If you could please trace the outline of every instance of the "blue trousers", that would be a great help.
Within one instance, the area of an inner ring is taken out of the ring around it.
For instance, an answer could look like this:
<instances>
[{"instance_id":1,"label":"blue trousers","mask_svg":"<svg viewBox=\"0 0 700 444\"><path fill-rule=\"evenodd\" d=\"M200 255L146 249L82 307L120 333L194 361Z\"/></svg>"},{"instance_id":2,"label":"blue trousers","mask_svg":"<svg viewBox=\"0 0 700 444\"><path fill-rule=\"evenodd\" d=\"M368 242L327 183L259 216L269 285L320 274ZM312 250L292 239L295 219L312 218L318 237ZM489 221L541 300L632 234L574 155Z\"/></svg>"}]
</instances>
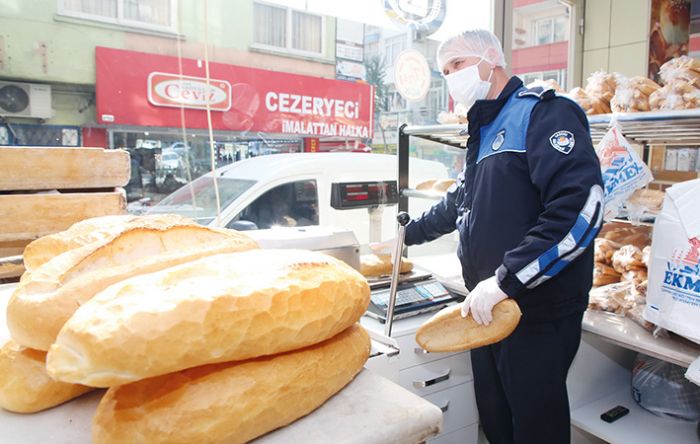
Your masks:
<instances>
[{"instance_id":1,"label":"blue trousers","mask_svg":"<svg viewBox=\"0 0 700 444\"><path fill-rule=\"evenodd\" d=\"M581 325L583 313L577 313L550 322L532 323L521 323L509 337L499 343L472 350L471 355L477 405L482 426L490 444L570 444L570 415L566 379L568 371L579 346L581 335Z\"/></svg>"}]
</instances>

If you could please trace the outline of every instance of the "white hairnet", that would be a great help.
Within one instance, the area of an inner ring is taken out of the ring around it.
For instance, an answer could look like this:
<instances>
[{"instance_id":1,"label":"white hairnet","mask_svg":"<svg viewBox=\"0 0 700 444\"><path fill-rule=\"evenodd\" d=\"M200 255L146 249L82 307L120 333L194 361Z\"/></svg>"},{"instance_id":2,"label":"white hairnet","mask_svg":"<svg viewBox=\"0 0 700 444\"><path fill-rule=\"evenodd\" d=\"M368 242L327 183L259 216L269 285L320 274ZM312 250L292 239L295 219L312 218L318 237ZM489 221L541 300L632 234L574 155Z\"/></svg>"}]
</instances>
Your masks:
<instances>
[{"instance_id":1,"label":"white hairnet","mask_svg":"<svg viewBox=\"0 0 700 444\"><path fill-rule=\"evenodd\" d=\"M440 45L437 51L437 58L438 68L442 71L446 64L455 59L467 57L482 57L492 65L504 67L506 66L505 58L501 44L498 39L492 32L482 29L468 30L446 40Z\"/></svg>"}]
</instances>

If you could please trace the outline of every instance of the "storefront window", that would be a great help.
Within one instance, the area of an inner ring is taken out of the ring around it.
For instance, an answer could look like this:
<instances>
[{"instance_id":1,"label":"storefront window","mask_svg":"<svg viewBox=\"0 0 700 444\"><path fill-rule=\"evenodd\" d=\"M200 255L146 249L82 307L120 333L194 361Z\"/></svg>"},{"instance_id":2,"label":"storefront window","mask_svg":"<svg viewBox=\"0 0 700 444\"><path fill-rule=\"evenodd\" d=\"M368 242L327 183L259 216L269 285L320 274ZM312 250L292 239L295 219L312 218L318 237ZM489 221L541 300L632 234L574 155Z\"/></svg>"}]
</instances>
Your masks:
<instances>
[{"instance_id":1,"label":"storefront window","mask_svg":"<svg viewBox=\"0 0 700 444\"><path fill-rule=\"evenodd\" d=\"M258 3L254 3L254 39L255 43L282 48L286 47L286 17L287 13L286 9Z\"/></svg>"},{"instance_id":2,"label":"storefront window","mask_svg":"<svg viewBox=\"0 0 700 444\"><path fill-rule=\"evenodd\" d=\"M324 27L322 16L256 2L254 6L254 42L260 44L280 48L285 48L309 53L322 54Z\"/></svg>"},{"instance_id":3,"label":"storefront window","mask_svg":"<svg viewBox=\"0 0 700 444\"><path fill-rule=\"evenodd\" d=\"M175 8L175 0L95 0L91 1L75 0L58 0L58 11L64 15L85 19L130 26L160 27L164 29L173 28L173 15Z\"/></svg>"}]
</instances>

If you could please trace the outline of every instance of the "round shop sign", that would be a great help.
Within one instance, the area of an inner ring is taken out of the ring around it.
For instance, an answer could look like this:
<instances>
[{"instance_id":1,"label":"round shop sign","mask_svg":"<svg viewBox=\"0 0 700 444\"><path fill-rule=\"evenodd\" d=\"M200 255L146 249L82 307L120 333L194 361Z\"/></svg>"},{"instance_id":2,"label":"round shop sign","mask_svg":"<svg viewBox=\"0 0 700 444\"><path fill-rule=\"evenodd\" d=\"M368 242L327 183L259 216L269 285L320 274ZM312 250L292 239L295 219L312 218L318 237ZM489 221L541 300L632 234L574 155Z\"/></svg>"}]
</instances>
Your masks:
<instances>
[{"instance_id":1,"label":"round shop sign","mask_svg":"<svg viewBox=\"0 0 700 444\"><path fill-rule=\"evenodd\" d=\"M430 87L431 79L430 69L426 59L420 52L410 49L400 53L395 62L394 67L394 82L397 90L404 99L411 102L421 101L426 95Z\"/></svg>"}]
</instances>

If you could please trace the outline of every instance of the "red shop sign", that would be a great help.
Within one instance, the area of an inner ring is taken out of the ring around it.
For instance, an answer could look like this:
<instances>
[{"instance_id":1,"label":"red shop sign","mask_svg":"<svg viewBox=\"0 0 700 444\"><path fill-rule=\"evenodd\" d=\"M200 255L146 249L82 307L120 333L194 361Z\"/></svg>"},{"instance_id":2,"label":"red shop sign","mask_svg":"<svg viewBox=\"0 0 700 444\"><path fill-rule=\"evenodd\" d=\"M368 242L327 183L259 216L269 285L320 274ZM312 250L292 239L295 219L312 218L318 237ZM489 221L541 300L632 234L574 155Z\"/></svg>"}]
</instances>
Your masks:
<instances>
[{"instance_id":1,"label":"red shop sign","mask_svg":"<svg viewBox=\"0 0 700 444\"><path fill-rule=\"evenodd\" d=\"M203 62L192 59L182 59L182 76L177 57L98 47L96 51L96 78L97 122L109 124L176 128L184 124L187 128L207 128L206 105L209 101L213 128L217 130L296 134L318 137L372 137L373 121L373 93L371 85L210 62L210 81L207 87Z\"/></svg>"}]
</instances>

